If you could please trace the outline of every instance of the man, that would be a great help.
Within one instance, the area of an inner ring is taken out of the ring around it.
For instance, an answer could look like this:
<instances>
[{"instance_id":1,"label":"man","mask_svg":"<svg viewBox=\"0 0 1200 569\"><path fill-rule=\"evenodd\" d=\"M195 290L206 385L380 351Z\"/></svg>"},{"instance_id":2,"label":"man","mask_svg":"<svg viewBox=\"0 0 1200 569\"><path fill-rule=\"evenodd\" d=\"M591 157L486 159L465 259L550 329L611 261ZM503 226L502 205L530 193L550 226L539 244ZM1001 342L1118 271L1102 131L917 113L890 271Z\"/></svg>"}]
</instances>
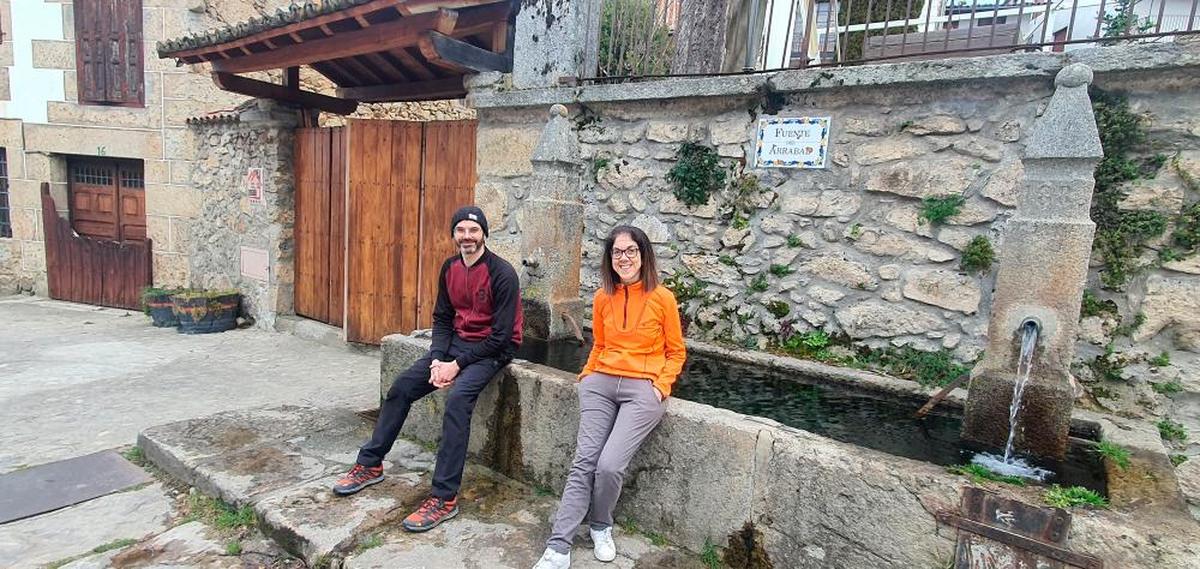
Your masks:
<instances>
[{"instance_id":1,"label":"man","mask_svg":"<svg viewBox=\"0 0 1200 569\"><path fill-rule=\"evenodd\" d=\"M407 531L424 532L457 515L457 497L465 462L472 412L478 396L497 372L511 360L522 339L522 316L518 276L510 264L487 249L488 223L481 209L467 205L454 213L451 223L451 234L460 252L445 261L440 271L438 296L433 316L433 338L430 352L395 379L385 399L371 440L361 447L355 466L332 487L337 495L350 495L384 479L382 461L393 445L414 402L437 389L448 389L443 420L443 428L432 485L432 494L401 524Z\"/></svg>"}]
</instances>

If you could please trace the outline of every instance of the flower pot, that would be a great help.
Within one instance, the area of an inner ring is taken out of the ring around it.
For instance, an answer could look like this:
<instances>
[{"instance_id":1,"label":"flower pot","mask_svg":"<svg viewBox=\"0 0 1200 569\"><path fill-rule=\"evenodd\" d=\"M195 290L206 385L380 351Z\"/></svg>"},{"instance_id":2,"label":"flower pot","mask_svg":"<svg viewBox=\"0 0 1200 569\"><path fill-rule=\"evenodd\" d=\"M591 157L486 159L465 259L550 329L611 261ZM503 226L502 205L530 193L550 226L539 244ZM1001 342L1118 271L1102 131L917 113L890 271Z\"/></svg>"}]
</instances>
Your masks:
<instances>
[{"instance_id":1,"label":"flower pot","mask_svg":"<svg viewBox=\"0 0 1200 569\"><path fill-rule=\"evenodd\" d=\"M171 297L173 312L179 323L179 332L187 334L200 334L222 332L235 328L240 302L240 293L232 291L207 292L206 291L177 293Z\"/></svg>"},{"instance_id":2,"label":"flower pot","mask_svg":"<svg viewBox=\"0 0 1200 569\"><path fill-rule=\"evenodd\" d=\"M147 314L151 317L152 325L156 327L175 327L179 325L179 322L173 311L173 304L171 298L171 293L165 293L148 295L144 297L144 302Z\"/></svg>"}]
</instances>

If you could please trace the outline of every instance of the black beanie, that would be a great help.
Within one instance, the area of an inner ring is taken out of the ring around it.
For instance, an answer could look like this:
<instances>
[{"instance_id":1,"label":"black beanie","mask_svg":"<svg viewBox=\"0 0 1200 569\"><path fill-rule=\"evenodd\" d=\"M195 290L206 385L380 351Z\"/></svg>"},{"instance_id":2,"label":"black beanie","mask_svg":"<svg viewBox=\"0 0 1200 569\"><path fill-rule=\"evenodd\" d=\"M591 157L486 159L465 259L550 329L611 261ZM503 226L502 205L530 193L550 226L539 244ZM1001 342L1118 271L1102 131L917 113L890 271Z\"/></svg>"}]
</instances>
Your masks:
<instances>
[{"instance_id":1,"label":"black beanie","mask_svg":"<svg viewBox=\"0 0 1200 569\"><path fill-rule=\"evenodd\" d=\"M454 229L461 221L468 220L478 223L481 227L485 237L489 236L489 229L487 220L482 210L478 206L464 206L460 208L453 214L450 229L453 236Z\"/></svg>"}]
</instances>

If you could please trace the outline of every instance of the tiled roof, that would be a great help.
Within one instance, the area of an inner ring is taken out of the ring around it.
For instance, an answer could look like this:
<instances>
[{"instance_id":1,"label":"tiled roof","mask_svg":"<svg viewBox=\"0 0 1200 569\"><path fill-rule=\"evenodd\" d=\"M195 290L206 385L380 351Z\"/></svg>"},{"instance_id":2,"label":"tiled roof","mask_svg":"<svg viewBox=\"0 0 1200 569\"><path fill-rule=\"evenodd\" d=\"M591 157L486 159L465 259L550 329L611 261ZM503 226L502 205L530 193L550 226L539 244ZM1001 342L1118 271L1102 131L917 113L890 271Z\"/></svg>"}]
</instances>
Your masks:
<instances>
[{"instance_id":1,"label":"tiled roof","mask_svg":"<svg viewBox=\"0 0 1200 569\"><path fill-rule=\"evenodd\" d=\"M373 0L311 0L301 4L293 3L286 9L280 8L272 15L253 18L249 20L214 30L209 30L170 40L158 42L156 46L159 58L167 58L178 52L218 45L269 30L282 27L318 16L332 13L367 3Z\"/></svg>"}]
</instances>

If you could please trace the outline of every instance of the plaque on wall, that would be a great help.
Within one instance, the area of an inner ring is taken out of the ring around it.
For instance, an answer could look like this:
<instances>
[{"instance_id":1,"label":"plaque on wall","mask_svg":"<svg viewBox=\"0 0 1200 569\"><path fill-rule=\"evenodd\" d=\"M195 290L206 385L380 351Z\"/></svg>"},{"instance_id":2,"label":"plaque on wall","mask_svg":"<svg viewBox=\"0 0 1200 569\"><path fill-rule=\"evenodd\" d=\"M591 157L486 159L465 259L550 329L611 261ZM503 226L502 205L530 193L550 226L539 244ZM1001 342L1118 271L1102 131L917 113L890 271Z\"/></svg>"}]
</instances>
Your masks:
<instances>
[{"instance_id":1,"label":"plaque on wall","mask_svg":"<svg viewBox=\"0 0 1200 569\"><path fill-rule=\"evenodd\" d=\"M760 119L756 138L755 159L755 167L774 167L812 169L822 169L826 167L831 117L772 117Z\"/></svg>"},{"instance_id":2,"label":"plaque on wall","mask_svg":"<svg viewBox=\"0 0 1200 569\"><path fill-rule=\"evenodd\" d=\"M245 179L245 183L247 195L251 203L261 203L263 195L263 169L252 167L247 170Z\"/></svg>"}]
</instances>

